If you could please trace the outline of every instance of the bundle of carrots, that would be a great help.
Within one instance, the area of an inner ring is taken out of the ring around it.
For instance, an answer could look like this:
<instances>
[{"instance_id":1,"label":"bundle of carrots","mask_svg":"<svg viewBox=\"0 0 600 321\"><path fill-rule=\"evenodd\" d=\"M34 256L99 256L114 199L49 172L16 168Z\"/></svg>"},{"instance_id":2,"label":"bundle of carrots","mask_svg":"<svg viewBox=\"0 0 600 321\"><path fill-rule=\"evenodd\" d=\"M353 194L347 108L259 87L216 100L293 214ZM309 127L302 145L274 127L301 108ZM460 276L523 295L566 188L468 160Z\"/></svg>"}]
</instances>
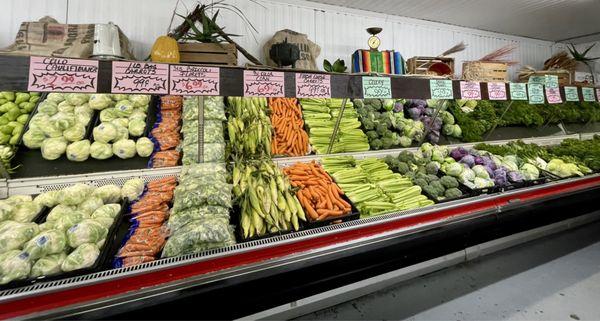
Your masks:
<instances>
[{"instance_id":1,"label":"bundle of carrots","mask_svg":"<svg viewBox=\"0 0 600 321\"><path fill-rule=\"evenodd\" d=\"M147 189L140 199L136 201L130 206L131 212L130 211L132 225L128 234L130 236L117 254L117 261L119 266L125 267L153 261L164 246L166 238L168 235L168 228L162 224L168 219L169 213L169 204L172 200L177 182L175 177L169 177L150 182L146 186Z\"/></svg>"},{"instance_id":2,"label":"bundle of carrots","mask_svg":"<svg viewBox=\"0 0 600 321\"><path fill-rule=\"evenodd\" d=\"M335 184L331 178L317 162L313 161L309 163L297 163L282 170L288 177L293 187L299 188L296 194L300 202L313 221L320 221L326 218L340 216L347 214L351 212L351 205L340 196L343 195L342 190Z\"/></svg>"},{"instance_id":3,"label":"bundle of carrots","mask_svg":"<svg viewBox=\"0 0 600 321\"><path fill-rule=\"evenodd\" d=\"M274 130L274 137L271 141L271 150L273 155L300 156L308 155L309 137L304 129L304 122L302 118L302 113L300 107L297 103L297 99L293 98L269 98L268 102L271 112L270 118L272 126Z\"/></svg>"},{"instance_id":4,"label":"bundle of carrots","mask_svg":"<svg viewBox=\"0 0 600 321\"><path fill-rule=\"evenodd\" d=\"M176 166L180 158L180 152L174 149L180 144L181 115L182 113L183 99L181 96L161 96L160 120L157 125L152 129L151 134L157 144L159 150L152 157L151 163L153 168Z\"/></svg>"}]
</instances>

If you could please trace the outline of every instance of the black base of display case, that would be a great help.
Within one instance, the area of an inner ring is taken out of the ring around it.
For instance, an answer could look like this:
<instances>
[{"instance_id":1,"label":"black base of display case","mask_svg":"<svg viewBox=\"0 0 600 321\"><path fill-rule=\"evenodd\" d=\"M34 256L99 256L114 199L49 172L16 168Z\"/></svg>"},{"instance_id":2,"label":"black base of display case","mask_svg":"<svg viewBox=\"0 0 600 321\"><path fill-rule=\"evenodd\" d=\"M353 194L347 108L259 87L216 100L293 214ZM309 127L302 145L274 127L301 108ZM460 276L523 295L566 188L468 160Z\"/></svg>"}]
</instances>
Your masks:
<instances>
[{"instance_id":1,"label":"black base of display case","mask_svg":"<svg viewBox=\"0 0 600 321\"><path fill-rule=\"evenodd\" d=\"M590 189L558 198L523 205L496 214L492 213L464 221L460 221L425 231L367 244L324 256L312 257L284 265L236 276L206 284L189 287L134 301L130 301L126 304L70 316L68 318L94 319L99 318L118 319L227 319L243 317L316 294L465 249L471 246L590 213L598 210L597 200L600 196L600 187Z\"/></svg>"}]
</instances>

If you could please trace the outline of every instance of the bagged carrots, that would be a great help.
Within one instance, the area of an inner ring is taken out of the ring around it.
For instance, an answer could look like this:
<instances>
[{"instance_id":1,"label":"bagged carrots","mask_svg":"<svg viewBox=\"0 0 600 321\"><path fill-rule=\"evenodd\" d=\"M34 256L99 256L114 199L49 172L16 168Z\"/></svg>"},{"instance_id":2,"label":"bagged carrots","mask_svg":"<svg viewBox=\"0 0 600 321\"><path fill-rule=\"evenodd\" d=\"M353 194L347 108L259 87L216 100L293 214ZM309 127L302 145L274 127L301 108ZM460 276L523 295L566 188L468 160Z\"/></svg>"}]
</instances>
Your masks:
<instances>
[{"instance_id":1,"label":"bagged carrots","mask_svg":"<svg viewBox=\"0 0 600 321\"><path fill-rule=\"evenodd\" d=\"M180 153L174 150L180 144L181 136L180 136L183 98L180 96L161 96L160 109L157 118L157 123L151 131L151 139L155 144L157 150L152 156L148 166L154 168L176 166L180 157Z\"/></svg>"},{"instance_id":2,"label":"bagged carrots","mask_svg":"<svg viewBox=\"0 0 600 321\"><path fill-rule=\"evenodd\" d=\"M299 156L303 156L309 153L308 147L309 145L308 136L304 128L304 122L302 118L302 113L300 107L297 103L297 99L293 98L269 98L268 102L271 112L270 118L272 126L274 130L274 136L271 142L271 153L274 155Z\"/></svg>"},{"instance_id":3,"label":"bagged carrots","mask_svg":"<svg viewBox=\"0 0 600 321\"><path fill-rule=\"evenodd\" d=\"M317 162L313 161L310 163L297 163L282 170L288 177L293 187L299 188L296 194L300 202L313 221L320 221L327 218L339 216L351 213L351 205L341 197L343 193L339 187L335 184L331 178Z\"/></svg>"}]
</instances>

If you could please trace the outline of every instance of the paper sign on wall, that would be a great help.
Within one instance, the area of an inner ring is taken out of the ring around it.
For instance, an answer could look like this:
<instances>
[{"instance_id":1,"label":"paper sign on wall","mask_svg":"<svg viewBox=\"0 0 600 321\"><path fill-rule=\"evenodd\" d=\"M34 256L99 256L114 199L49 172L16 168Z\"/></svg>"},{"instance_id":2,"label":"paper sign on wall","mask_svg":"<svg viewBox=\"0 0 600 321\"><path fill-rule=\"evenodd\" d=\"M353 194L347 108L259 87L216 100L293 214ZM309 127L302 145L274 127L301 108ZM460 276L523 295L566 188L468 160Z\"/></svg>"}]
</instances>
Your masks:
<instances>
[{"instance_id":1,"label":"paper sign on wall","mask_svg":"<svg viewBox=\"0 0 600 321\"><path fill-rule=\"evenodd\" d=\"M112 74L111 93L138 94L168 94L169 68L169 64L163 64L140 62L112 61Z\"/></svg>"},{"instance_id":2,"label":"paper sign on wall","mask_svg":"<svg viewBox=\"0 0 600 321\"><path fill-rule=\"evenodd\" d=\"M532 104L544 104L545 100L544 89L544 85L535 83L530 83L528 87L529 99L529 103Z\"/></svg>"},{"instance_id":3,"label":"paper sign on wall","mask_svg":"<svg viewBox=\"0 0 600 321\"><path fill-rule=\"evenodd\" d=\"M330 75L322 74L296 73L296 79L295 77L296 87L296 97L301 98L331 98L331 84Z\"/></svg>"},{"instance_id":4,"label":"paper sign on wall","mask_svg":"<svg viewBox=\"0 0 600 321\"><path fill-rule=\"evenodd\" d=\"M488 96L490 100L507 100L507 97L506 84L502 82L489 82L488 84L487 82L488 92Z\"/></svg>"},{"instance_id":5,"label":"paper sign on wall","mask_svg":"<svg viewBox=\"0 0 600 321\"><path fill-rule=\"evenodd\" d=\"M263 97L285 97L285 87L284 72L268 71L264 71L244 70L244 89L243 94L247 97L254 97L258 96Z\"/></svg>"},{"instance_id":6,"label":"paper sign on wall","mask_svg":"<svg viewBox=\"0 0 600 321\"><path fill-rule=\"evenodd\" d=\"M430 91L432 99L454 99L454 96L452 82L451 80L441 80L432 79L430 82Z\"/></svg>"},{"instance_id":7,"label":"paper sign on wall","mask_svg":"<svg viewBox=\"0 0 600 321\"><path fill-rule=\"evenodd\" d=\"M36 92L70 92L93 93L97 92L98 65L98 61L92 60L73 59L50 57L30 57L30 63L28 85L28 90Z\"/></svg>"},{"instance_id":8,"label":"paper sign on wall","mask_svg":"<svg viewBox=\"0 0 600 321\"><path fill-rule=\"evenodd\" d=\"M388 99L392 97L391 86L391 78L387 77L362 77L363 93L363 98L370 98L377 99L375 98L384 99Z\"/></svg>"},{"instance_id":9,"label":"paper sign on wall","mask_svg":"<svg viewBox=\"0 0 600 321\"><path fill-rule=\"evenodd\" d=\"M578 92L577 87L572 87L566 86L565 88L564 86L566 102L567 101L580 101Z\"/></svg>"},{"instance_id":10,"label":"paper sign on wall","mask_svg":"<svg viewBox=\"0 0 600 321\"><path fill-rule=\"evenodd\" d=\"M546 81L545 86L549 88L559 88L558 77L559 76L553 75L546 75Z\"/></svg>"},{"instance_id":11,"label":"paper sign on wall","mask_svg":"<svg viewBox=\"0 0 600 321\"><path fill-rule=\"evenodd\" d=\"M562 103L562 98L560 94L560 91L558 87L554 88L546 87L545 90L547 102L551 104L555 104Z\"/></svg>"},{"instance_id":12,"label":"paper sign on wall","mask_svg":"<svg viewBox=\"0 0 600 321\"><path fill-rule=\"evenodd\" d=\"M209 67L185 65L170 65L170 93L174 95L190 95L213 96L218 96L220 92L220 69L216 67Z\"/></svg>"},{"instance_id":13,"label":"paper sign on wall","mask_svg":"<svg viewBox=\"0 0 600 321\"><path fill-rule=\"evenodd\" d=\"M586 87L582 87L582 90L583 100L587 102L592 102L596 101L596 99L594 93L594 88Z\"/></svg>"},{"instance_id":14,"label":"paper sign on wall","mask_svg":"<svg viewBox=\"0 0 600 321\"><path fill-rule=\"evenodd\" d=\"M510 96L511 100L526 100L528 99L527 90L527 84L523 83L511 83L509 84L510 92Z\"/></svg>"},{"instance_id":15,"label":"paper sign on wall","mask_svg":"<svg viewBox=\"0 0 600 321\"><path fill-rule=\"evenodd\" d=\"M467 81L461 81L460 83L461 97L462 99L473 100L480 100L482 99L481 94L481 87L479 82Z\"/></svg>"}]
</instances>

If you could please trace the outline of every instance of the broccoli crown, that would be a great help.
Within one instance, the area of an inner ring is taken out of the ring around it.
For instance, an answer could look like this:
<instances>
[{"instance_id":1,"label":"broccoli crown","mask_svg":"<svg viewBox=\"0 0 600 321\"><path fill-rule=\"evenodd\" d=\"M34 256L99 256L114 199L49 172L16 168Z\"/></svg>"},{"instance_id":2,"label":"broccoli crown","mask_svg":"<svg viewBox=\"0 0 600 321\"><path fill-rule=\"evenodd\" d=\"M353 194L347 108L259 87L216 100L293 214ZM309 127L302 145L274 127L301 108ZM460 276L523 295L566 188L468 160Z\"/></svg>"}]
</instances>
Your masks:
<instances>
[{"instance_id":1,"label":"broccoli crown","mask_svg":"<svg viewBox=\"0 0 600 321\"><path fill-rule=\"evenodd\" d=\"M420 178L419 179L415 179L413 182L414 185L417 185L421 187L422 189L428 186L428 182L424 179Z\"/></svg>"},{"instance_id":2,"label":"broccoli crown","mask_svg":"<svg viewBox=\"0 0 600 321\"><path fill-rule=\"evenodd\" d=\"M434 187L430 185L424 185L426 186L422 187L423 192L424 192L435 199L436 199L443 195L443 190L441 195L440 192L440 191Z\"/></svg>"},{"instance_id":3,"label":"broccoli crown","mask_svg":"<svg viewBox=\"0 0 600 321\"><path fill-rule=\"evenodd\" d=\"M378 150L382 148L382 143L380 139L374 139L372 140L371 140L369 144L370 144L371 148L375 149L373 150Z\"/></svg>"},{"instance_id":4,"label":"broccoli crown","mask_svg":"<svg viewBox=\"0 0 600 321\"><path fill-rule=\"evenodd\" d=\"M378 139L379 137L379 135L376 131L372 130L371 130L366 132L366 136L367 136L369 140Z\"/></svg>"},{"instance_id":5,"label":"broccoli crown","mask_svg":"<svg viewBox=\"0 0 600 321\"><path fill-rule=\"evenodd\" d=\"M417 178L421 178L427 180L427 174L423 172L419 171L417 171L415 177Z\"/></svg>"},{"instance_id":6,"label":"broccoli crown","mask_svg":"<svg viewBox=\"0 0 600 321\"><path fill-rule=\"evenodd\" d=\"M393 168L399 161L395 157L391 155L388 155L383 158L383 159L386 164L391 168Z\"/></svg>"},{"instance_id":7,"label":"broccoli crown","mask_svg":"<svg viewBox=\"0 0 600 321\"><path fill-rule=\"evenodd\" d=\"M438 180L436 181L430 182L429 185L430 186L434 188L439 191L439 194L442 195L445 191L445 189L443 185Z\"/></svg>"},{"instance_id":8,"label":"broccoli crown","mask_svg":"<svg viewBox=\"0 0 600 321\"><path fill-rule=\"evenodd\" d=\"M398 157L399 161L404 162L409 164L413 164L415 161L414 155L410 152L406 151L403 151L399 153Z\"/></svg>"},{"instance_id":9,"label":"broccoli crown","mask_svg":"<svg viewBox=\"0 0 600 321\"><path fill-rule=\"evenodd\" d=\"M389 149L393 147L395 145L396 141L392 138L388 137L385 137L381 139L382 143L383 149Z\"/></svg>"},{"instance_id":10,"label":"broccoli crown","mask_svg":"<svg viewBox=\"0 0 600 321\"><path fill-rule=\"evenodd\" d=\"M457 188L459 184L455 177L447 176L443 176L440 180L441 184L446 188L449 189L453 188Z\"/></svg>"},{"instance_id":11,"label":"broccoli crown","mask_svg":"<svg viewBox=\"0 0 600 321\"><path fill-rule=\"evenodd\" d=\"M364 128L367 130L374 130L375 128L375 124L372 120L368 119L363 119L362 123L363 123Z\"/></svg>"},{"instance_id":12,"label":"broccoli crown","mask_svg":"<svg viewBox=\"0 0 600 321\"><path fill-rule=\"evenodd\" d=\"M398 161L397 165L395 168L397 172L403 175L404 175L411 171L410 170L409 166L406 163Z\"/></svg>"},{"instance_id":13,"label":"broccoli crown","mask_svg":"<svg viewBox=\"0 0 600 321\"><path fill-rule=\"evenodd\" d=\"M429 183L434 182L439 180L439 178L435 175L428 174L426 177L426 179Z\"/></svg>"},{"instance_id":14,"label":"broccoli crown","mask_svg":"<svg viewBox=\"0 0 600 321\"><path fill-rule=\"evenodd\" d=\"M414 181L416 179L415 174L414 172L410 171L409 171L404 174L403 175L410 179L412 180L410 181Z\"/></svg>"},{"instance_id":15,"label":"broccoli crown","mask_svg":"<svg viewBox=\"0 0 600 321\"><path fill-rule=\"evenodd\" d=\"M379 123L375 126L375 129L380 136L384 136L387 131L388 133L388 128L385 124Z\"/></svg>"},{"instance_id":16,"label":"broccoli crown","mask_svg":"<svg viewBox=\"0 0 600 321\"><path fill-rule=\"evenodd\" d=\"M450 188L446 190L444 194L445 197L450 199L451 198L457 198L461 196L462 196L462 192L457 188Z\"/></svg>"}]
</instances>

